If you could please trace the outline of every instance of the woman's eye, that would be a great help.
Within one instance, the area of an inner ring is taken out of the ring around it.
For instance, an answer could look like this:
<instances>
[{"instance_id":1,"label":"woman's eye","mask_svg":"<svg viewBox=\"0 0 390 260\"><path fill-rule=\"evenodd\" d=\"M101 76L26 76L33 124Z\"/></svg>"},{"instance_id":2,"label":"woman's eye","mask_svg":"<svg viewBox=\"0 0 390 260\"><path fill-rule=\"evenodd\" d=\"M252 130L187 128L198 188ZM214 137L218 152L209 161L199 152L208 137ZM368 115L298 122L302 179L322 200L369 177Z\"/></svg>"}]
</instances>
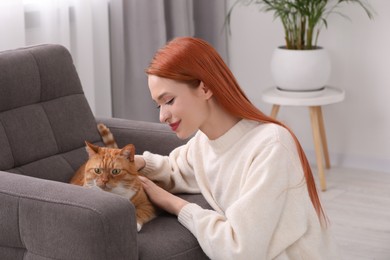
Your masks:
<instances>
[{"instance_id":1,"label":"woman's eye","mask_svg":"<svg viewBox=\"0 0 390 260\"><path fill-rule=\"evenodd\" d=\"M167 102L165 103L168 105L172 105L174 102L174 98L171 99Z\"/></svg>"},{"instance_id":2,"label":"woman's eye","mask_svg":"<svg viewBox=\"0 0 390 260\"><path fill-rule=\"evenodd\" d=\"M110 172L114 175L116 175L120 173L121 171L121 169L114 169Z\"/></svg>"},{"instance_id":3,"label":"woman's eye","mask_svg":"<svg viewBox=\"0 0 390 260\"><path fill-rule=\"evenodd\" d=\"M95 168L94 171L96 174L100 174L102 172L100 168Z\"/></svg>"},{"instance_id":4,"label":"woman's eye","mask_svg":"<svg viewBox=\"0 0 390 260\"><path fill-rule=\"evenodd\" d=\"M171 98L170 100L164 103L164 105L172 105L174 102L175 98ZM161 109L161 105L156 105L157 110L158 109Z\"/></svg>"}]
</instances>

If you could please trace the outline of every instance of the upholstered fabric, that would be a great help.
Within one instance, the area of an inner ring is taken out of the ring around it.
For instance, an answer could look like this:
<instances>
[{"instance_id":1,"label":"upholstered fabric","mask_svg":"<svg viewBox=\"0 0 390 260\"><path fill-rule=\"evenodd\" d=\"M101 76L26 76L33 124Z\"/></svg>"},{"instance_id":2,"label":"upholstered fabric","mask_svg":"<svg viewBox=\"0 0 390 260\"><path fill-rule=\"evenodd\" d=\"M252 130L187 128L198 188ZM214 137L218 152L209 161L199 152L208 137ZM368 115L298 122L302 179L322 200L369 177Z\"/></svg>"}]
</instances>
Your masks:
<instances>
[{"instance_id":1,"label":"upholstered fabric","mask_svg":"<svg viewBox=\"0 0 390 260\"><path fill-rule=\"evenodd\" d=\"M68 181L81 162L86 159L81 150L73 157L82 159L76 162L70 161L63 154L82 148L85 140L96 142L100 140L96 127L96 122L83 93L82 88L69 52L61 46L45 45L32 48L21 49L17 51L10 51L1 53L0 64L0 142L1 146L0 153L0 170L9 170L14 169L21 174L42 178L61 181Z\"/></svg>"},{"instance_id":2,"label":"upholstered fabric","mask_svg":"<svg viewBox=\"0 0 390 260\"><path fill-rule=\"evenodd\" d=\"M117 195L67 184L74 173L87 158L84 141L101 144L101 139L96 128L97 122L103 122L109 126L120 146L130 143L134 143L138 154L146 150L163 154L167 154L174 148L183 143L174 134L161 124L118 119L96 119L91 111L86 99L70 54L66 48L58 45L39 45L11 51L0 52L0 259L152 259L207 259L196 240L189 231L179 224L176 218L165 213L144 226L140 233L137 233L134 207L129 201ZM188 200L197 202L208 207L201 195L184 195Z\"/></svg>"}]
</instances>

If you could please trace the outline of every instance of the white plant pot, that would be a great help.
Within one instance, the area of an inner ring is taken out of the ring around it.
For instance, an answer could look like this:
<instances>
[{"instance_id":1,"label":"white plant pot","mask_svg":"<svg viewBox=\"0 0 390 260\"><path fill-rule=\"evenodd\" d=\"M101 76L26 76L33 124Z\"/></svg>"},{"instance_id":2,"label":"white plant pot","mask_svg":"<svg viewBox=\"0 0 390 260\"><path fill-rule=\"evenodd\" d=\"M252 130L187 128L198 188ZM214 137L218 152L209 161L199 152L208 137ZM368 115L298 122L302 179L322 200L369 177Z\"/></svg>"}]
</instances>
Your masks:
<instances>
[{"instance_id":1,"label":"white plant pot","mask_svg":"<svg viewBox=\"0 0 390 260\"><path fill-rule=\"evenodd\" d=\"M320 47L313 50L290 50L283 47L279 47L274 50L271 62L271 73L276 85L280 90L298 92L318 91L324 88L328 81L331 70L331 64L329 56L326 50Z\"/></svg>"}]
</instances>

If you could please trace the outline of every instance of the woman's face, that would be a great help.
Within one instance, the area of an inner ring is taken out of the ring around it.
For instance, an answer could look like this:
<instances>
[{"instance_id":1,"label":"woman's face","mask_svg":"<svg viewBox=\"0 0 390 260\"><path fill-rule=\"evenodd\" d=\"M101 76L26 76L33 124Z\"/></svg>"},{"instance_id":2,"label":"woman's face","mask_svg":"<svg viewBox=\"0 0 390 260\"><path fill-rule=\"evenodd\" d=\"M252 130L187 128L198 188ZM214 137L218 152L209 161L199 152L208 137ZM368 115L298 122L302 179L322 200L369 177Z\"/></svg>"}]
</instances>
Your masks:
<instances>
[{"instance_id":1,"label":"woman's face","mask_svg":"<svg viewBox=\"0 0 390 260\"><path fill-rule=\"evenodd\" d=\"M202 81L197 88L190 87L189 85L169 79L152 75L148 75L148 84L152 99L155 101L159 109L160 115L160 121L163 123L167 123L180 139L184 139L188 138L205 124L209 115L209 110L208 101L212 95L211 91L204 87Z\"/></svg>"}]
</instances>

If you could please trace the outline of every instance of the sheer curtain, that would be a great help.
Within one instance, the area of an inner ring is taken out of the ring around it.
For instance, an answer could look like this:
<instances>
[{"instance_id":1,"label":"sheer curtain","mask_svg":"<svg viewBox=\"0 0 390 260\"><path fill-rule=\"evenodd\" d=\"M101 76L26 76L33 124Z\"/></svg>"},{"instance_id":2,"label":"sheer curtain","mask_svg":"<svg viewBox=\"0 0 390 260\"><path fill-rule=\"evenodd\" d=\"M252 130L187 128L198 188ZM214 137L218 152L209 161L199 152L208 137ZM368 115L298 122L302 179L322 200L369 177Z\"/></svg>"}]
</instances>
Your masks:
<instances>
[{"instance_id":1,"label":"sheer curtain","mask_svg":"<svg viewBox=\"0 0 390 260\"><path fill-rule=\"evenodd\" d=\"M226 34L223 27L224 19L226 12L226 0L66 0L0 0L0 51L31 45L46 43L55 43L63 45L68 48L71 53L82 83L84 91L95 116L112 116L131 119L151 121L158 121L158 113L151 99L147 85L147 79L144 71L156 50L165 44L168 40L178 36L194 36L203 38L213 44L227 61Z\"/></svg>"},{"instance_id":2,"label":"sheer curtain","mask_svg":"<svg viewBox=\"0 0 390 260\"><path fill-rule=\"evenodd\" d=\"M155 52L169 40L178 36L194 36L202 38L210 42L227 61L226 35L223 24L226 12L226 0L162 0L156 1L134 0L110 0L111 58L112 80L113 116L118 117L139 120L158 121L158 112L151 98L147 84L147 78L144 72Z\"/></svg>"},{"instance_id":3,"label":"sheer curtain","mask_svg":"<svg viewBox=\"0 0 390 260\"><path fill-rule=\"evenodd\" d=\"M91 0L0 0L0 50L13 49L30 45L49 43L60 44L68 48L71 53L82 83L85 94L93 111L96 116L112 116L111 101L111 89L109 39L109 0L101 0L97 1Z\"/></svg>"}]
</instances>

